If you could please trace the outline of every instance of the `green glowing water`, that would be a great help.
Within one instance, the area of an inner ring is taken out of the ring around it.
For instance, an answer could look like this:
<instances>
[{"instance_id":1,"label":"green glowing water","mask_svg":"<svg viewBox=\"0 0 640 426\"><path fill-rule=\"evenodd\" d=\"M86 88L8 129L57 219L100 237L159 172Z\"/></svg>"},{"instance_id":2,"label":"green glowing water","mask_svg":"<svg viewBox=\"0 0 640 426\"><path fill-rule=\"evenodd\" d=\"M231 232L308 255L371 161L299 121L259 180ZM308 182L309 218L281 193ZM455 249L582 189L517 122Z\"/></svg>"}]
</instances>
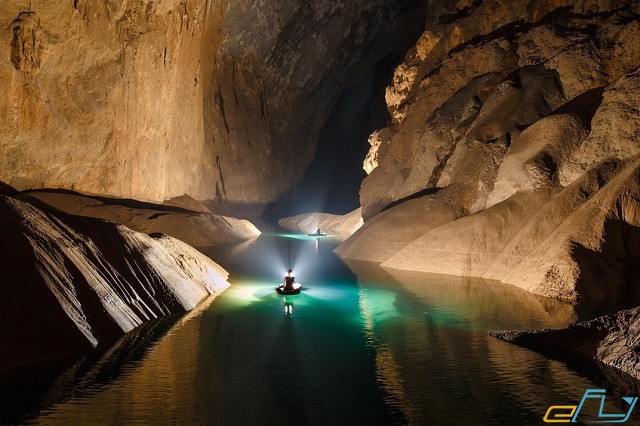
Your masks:
<instances>
[{"instance_id":1,"label":"green glowing water","mask_svg":"<svg viewBox=\"0 0 640 426\"><path fill-rule=\"evenodd\" d=\"M212 249L206 252L230 270L232 287L216 300L186 317L162 322L133 334L102 355L85 358L49 382L29 411L12 414L44 423L165 423L284 424L325 423L340 424L437 423L444 424L539 423L549 405L577 402L586 388L604 386L614 390L619 385L595 371L576 368L488 337L487 330L562 326L576 318L572 307L536 297L512 287L459 278L390 272L365 263L345 264L331 252L334 240L287 234L263 236L251 242ZM281 297L274 292L290 262L305 290L298 296Z\"/></svg>"}]
</instances>

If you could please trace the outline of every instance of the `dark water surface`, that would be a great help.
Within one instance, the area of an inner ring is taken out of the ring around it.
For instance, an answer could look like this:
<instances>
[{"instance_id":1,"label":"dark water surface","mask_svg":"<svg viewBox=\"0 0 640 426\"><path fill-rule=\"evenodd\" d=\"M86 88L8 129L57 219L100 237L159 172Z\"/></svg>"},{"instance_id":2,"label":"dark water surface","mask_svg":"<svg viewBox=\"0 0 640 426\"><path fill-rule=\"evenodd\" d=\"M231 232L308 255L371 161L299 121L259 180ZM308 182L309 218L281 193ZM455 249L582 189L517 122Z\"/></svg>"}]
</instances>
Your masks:
<instances>
[{"instance_id":1,"label":"dark water surface","mask_svg":"<svg viewBox=\"0 0 640 426\"><path fill-rule=\"evenodd\" d=\"M549 405L577 404L587 388L607 387L613 400L635 389L636 384L587 367L564 364L487 336L487 330L560 327L577 318L572 307L528 294L516 288L477 280L388 272L367 263L345 264L331 252L336 242L277 233L239 244L213 248L206 252L229 270L232 287L216 300L187 315L155 322L127 336L110 348L95 353L53 374L28 391L29 379L0 387L4 402L0 422L23 420L51 424L139 423L296 424L312 423L353 424L407 423L468 424L540 424ZM273 291L289 262L305 288L301 295L284 298ZM8 405L10 392L21 403ZM611 403L611 411L618 411L623 405ZM293 315L285 315L285 306L292 306Z\"/></svg>"}]
</instances>

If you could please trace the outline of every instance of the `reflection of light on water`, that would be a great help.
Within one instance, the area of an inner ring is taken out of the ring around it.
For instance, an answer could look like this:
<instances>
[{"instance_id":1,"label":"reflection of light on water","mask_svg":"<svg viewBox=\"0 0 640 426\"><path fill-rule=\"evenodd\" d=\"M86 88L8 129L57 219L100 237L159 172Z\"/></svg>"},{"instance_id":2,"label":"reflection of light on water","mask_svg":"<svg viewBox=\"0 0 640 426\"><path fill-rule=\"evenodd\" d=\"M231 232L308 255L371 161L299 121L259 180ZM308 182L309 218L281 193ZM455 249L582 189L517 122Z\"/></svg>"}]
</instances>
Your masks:
<instances>
[{"instance_id":1,"label":"reflection of light on water","mask_svg":"<svg viewBox=\"0 0 640 426\"><path fill-rule=\"evenodd\" d=\"M425 314L429 322L444 327L449 327L459 329L474 329L474 325L466 311L465 306L431 306Z\"/></svg>"},{"instance_id":2,"label":"reflection of light on water","mask_svg":"<svg viewBox=\"0 0 640 426\"><path fill-rule=\"evenodd\" d=\"M334 302L347 299L351 296L349 291L339 287L333 288L329 288L322 286L315 287L311 286L312 287L303 288L304 295L308 298L311 299Z\"/></svg>"},{"instance_id":3,"label":"reflection of light on water","mask_svg":"<svg viewBox=\"0 0 640 426\"><path fill-rule=\"evenodd\" d=\"M365 302L367 314L371 316L372 326L375 324L389 319L401 317L400 313L395 306L397 295L396 293L388 290L366 288L368 289L360 288L359 294L361 303ZM361 311L363 308L361 305Z\"/></svg>"},{"instance_id":4,"label":"reflection of light on water","mask_svg":"<svg viewBox=\"0 0 640 426\"><path fill-rule=\"evenodd\" d=\"M413 410L408 405L405 400L404 382L401 376L401 368L395 359L393 353L387 344L383 344L375 335L375 324L383 321L401 316L395 306L397 294L389 291L374 289L367 289L360 287L359 294L359 307L363 320L364 331L367 342L375 351L376 376L382 387L390 395L394 405L400 409L406 418L410 420L415 417L412 414Z\"/></svg>"},{"instance_id":5,"label":"reflection of light on water","mask_svg":"<svg viewBox=\"0 0 640 426\"><path fill-rule=\"evenodd\" d=\"M288 233L276 233L278 234L273 234L277 237L283 238L287 238L299 240L304 240L311 241L317 237L315 237L302 234Z\"/></svg>"},{"instance_id":6,"label":"reflection of light on water","mask_svg":"<svg viewBox=\"0 0 640 426\"><path fill-rule=\"evenodd\" d=\"M231 286L225 293L225 297L236 305L247 306L253 303L260 301L274 293L275 283L268 283L260 282L262 283L250 282L240 282Z\"/></svg>"}]
</instances>

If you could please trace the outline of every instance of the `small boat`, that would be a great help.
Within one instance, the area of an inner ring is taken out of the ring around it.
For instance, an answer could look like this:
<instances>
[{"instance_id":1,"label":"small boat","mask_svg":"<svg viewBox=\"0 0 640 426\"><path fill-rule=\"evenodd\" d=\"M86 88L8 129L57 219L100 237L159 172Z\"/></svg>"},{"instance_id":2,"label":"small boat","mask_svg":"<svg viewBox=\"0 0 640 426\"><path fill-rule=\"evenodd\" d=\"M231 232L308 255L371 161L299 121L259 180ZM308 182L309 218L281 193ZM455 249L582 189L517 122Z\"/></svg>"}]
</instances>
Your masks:
<instances>
[{"instance_id":1,"label":"small boat","mask_svg":"<svg viewBox=\"0 0 640 426\"><path fill-rule=\"evenodd\" d=\"M290 268L284 278L284 284L279 286L275 289L277 293L285 295L292 295L299 294L301 290L302 285L299 283L295 283L295 278L292 274L292 270Z\"/></svg>"},{"instance_id":2,"label":"small boat","mask_svg":"<svg viewBox=\"0 0 640 426\"><path fill-rule=\"evenodd\" d=\"M293 288L289 289L286 289L284 284L276 288L276 292L280 294L287 295L291 295L300 294L302 285L299 283L293 283Z\"/></svg>"},{"instance_id":3,"label":"small boat","mask_svg":"<svg viewBox=\"0 0 640 426\"><path fill-rule=\"evenodd\" d=\"M310 233L306 235L311 236L320 237L328 235L326 234L321 232L320 228L317 228L317 231L314 233Z\"/></svg>"}]
</instances>

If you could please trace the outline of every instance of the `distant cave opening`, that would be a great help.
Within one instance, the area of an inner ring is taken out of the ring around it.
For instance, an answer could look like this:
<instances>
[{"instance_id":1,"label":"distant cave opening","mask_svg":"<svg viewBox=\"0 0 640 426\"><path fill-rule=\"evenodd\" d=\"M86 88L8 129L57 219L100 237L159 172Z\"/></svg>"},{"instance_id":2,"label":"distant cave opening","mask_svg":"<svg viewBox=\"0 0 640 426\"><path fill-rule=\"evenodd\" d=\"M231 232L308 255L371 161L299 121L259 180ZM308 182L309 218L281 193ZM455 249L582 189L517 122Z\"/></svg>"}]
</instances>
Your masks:
<instances>
[{"instance_id":1,"label":"distant cave opening","mask_svg":"<svg viewBox=\"0 0 640 426\"><path fill-rule=\"evenodd\" d=\"M314 158L304 174L303 180L286 194L268 206L263 216L266 220L273 221L283 217L312 212L321 212L337 214L345 214L359 207L359 193L361 182L366 176L363 167L363 161L369 149L368 137L372 132L385 126L390 119L385 100L385 89L390 84L395 68L401 59L400 52L394 52L373 66L362 79L352 86L344 89L320 132Z\"/></svg>"}]
</instances>

